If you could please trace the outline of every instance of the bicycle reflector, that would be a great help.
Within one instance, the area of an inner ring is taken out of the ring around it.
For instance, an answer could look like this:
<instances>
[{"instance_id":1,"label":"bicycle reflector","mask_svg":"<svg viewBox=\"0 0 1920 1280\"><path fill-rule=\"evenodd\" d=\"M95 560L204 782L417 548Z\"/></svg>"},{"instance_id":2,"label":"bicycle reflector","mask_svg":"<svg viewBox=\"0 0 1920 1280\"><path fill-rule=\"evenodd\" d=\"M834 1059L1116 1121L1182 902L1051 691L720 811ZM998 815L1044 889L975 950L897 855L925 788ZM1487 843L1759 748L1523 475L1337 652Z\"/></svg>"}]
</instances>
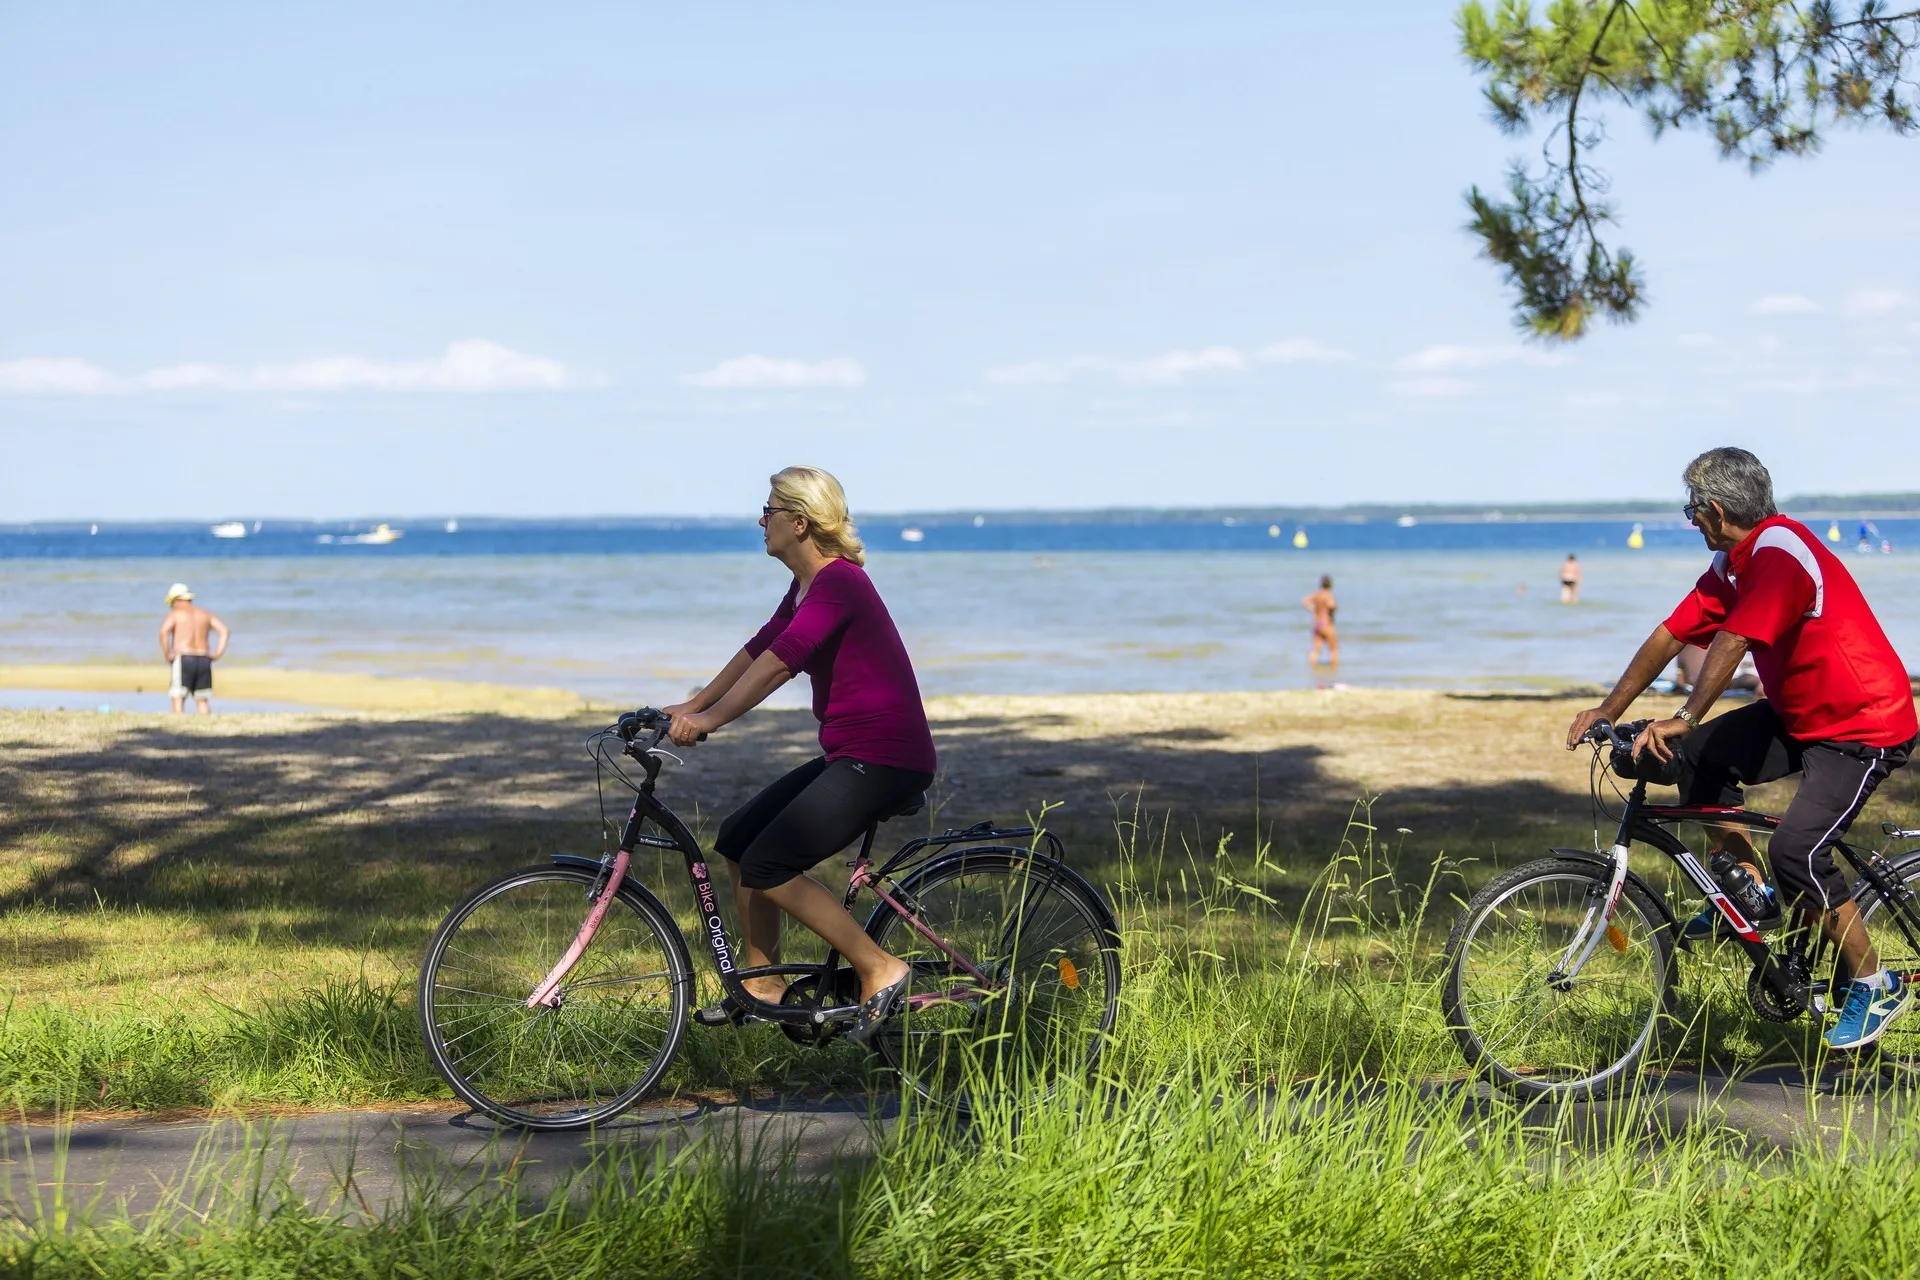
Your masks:
<instances>
[{"instance_id":1,"label":"bicycle reflector","mask_svg":"<svg viewBox=\"0 0 1920 1280\"><path fill-rule=\"evenodd\" d=\"M1079 974L1077 968L1069 958L1062 957L1059 962L1059 969L1062 980L1069 989L1077 990L1080 984Z\"/></svg>"},{"instance_id":2,"label":"bicycle reflector","mask_svg":"<svg viewBox=\"0 0 1920 1280\"><path fill-rule=\"evenodd\" d=\"M1606 935L1608 942L1617 953L1625 954L1628 948L1627 938L1619 926L1610 923L1607 928Z\"/></svg>"}]
</instances>

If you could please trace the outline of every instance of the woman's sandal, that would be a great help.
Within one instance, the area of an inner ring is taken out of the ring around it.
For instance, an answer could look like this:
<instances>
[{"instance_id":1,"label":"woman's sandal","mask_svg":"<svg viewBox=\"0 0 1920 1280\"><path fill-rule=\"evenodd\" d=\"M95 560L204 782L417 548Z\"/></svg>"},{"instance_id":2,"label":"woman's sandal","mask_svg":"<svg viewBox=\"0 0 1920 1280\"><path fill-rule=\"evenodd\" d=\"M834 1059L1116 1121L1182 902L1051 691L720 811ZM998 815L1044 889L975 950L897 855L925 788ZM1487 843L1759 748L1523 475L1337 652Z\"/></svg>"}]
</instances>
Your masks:
<instances>
[{"instance_id":1,"label":"woman's sandal","mask_svg":"<svg viewBox=\"0 0 1920 1280\"><path fill-rule=\"evenodd\" d=\"M877 992L860 1005L858 1019L854 1027L845 1033L845 1039L856 1044L863 1044L870 1040L904 1003L912 974L911 969L901 979Z\"/></svg>"}]
</instances>

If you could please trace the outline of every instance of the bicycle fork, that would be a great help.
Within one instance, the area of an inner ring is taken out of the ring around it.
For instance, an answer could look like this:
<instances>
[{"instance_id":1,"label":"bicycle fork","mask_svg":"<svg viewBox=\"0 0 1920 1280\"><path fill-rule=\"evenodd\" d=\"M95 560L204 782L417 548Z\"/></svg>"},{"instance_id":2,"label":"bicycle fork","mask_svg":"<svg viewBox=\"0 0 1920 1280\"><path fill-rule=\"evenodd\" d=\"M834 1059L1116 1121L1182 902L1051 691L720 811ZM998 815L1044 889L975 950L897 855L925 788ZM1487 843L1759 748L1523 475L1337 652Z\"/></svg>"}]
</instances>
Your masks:
<instances>
[{"instance_id":1,"label":"bicycle fork","mask_svg":"<svg viewBox=\"0 0 1920 1280\"><path fill-rule=\"evenodd\" d=\"M1626 938L1612 921L1627 878L1632 827L1645 795L1646 781L1639 781L1629 795L1609 857L1610 871L1606 890L1603 897L1590 903L1581 925L1563 953L1559 964L1548 978L1550 984L1563 990L1577 977L1604 937L1615 950L1625 952Z\"/></svg>"}]
</instances>

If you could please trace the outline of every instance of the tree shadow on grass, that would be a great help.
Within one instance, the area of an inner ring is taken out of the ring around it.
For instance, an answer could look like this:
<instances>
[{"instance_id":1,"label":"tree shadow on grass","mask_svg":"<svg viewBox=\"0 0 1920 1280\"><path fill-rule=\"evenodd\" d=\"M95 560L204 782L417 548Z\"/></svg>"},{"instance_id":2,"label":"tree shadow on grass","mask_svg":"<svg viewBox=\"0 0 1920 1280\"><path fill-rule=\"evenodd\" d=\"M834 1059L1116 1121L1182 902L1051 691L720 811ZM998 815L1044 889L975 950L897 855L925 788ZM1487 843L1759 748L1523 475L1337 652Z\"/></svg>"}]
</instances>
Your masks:
<instances>
[{"instance_id":1,"label":"tree shadow on grass","mask_svg":"<svg viewBox=\"0 0 1920 1280\"><path fill-rule=\"evenodd\" d=\"M54 743L16 732L6 745L18 766L0 776L0 907L103 905L196 913L216 928L249 929L245 914L269 906L291 915L290 931L304 940L358 946L377 933L420 929L486 876L562 849L597 855L602 844L592 765L582 745L598 720L547 721L476 715L412 720L260 717L208 726L132 720L88 744ZM937 725L943 767L927 815L888 824L881 845L990 817L1007 824L1045 815L1082 869L1110 875L1121 838L1209 858L1229 831L1238 851L1269 840L1276 863L1317 867L1338 849L1362 795L1313 745L1250 752L1208 727L1175 726L1149 733L1059 739L1060 716L977 717ZM1541 830L1584 817L1585 800L1536 780L1388 792L1372 808L1376 828L1411 827L1418 838L1400 841L1400 856L1425 861L1442 841L1454 850L1523 838L1537 851ZM815 751L813 718L804 711L762 711L666 769L661 794L707 839L723 814ZM673 901L685 880L676 865L654 864L640 873ZM625 814L626 791L609 780L607 810L615 822Z\"/></svg>"}]
</instances>

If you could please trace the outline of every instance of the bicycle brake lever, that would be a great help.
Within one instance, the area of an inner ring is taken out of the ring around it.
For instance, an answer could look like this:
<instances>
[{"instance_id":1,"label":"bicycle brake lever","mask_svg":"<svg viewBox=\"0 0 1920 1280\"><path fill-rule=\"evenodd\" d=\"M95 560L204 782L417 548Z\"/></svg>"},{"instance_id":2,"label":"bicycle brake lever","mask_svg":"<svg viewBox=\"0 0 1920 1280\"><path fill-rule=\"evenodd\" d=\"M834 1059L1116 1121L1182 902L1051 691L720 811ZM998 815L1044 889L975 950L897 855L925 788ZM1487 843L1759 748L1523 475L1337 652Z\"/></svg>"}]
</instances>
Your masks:
<instances>
[{"instance_id":1,"label":"bicycle brake lever","mask_svg":"<svg viewBox=\"0 0 1920 1280\"><path fill-rule=\"evenodd\" d=\"M661 747L655 746L647 750L645 754L660 756L673 760L677 764L684 766L684 760L676 754Z\"/></svg>"}]
</instances>

